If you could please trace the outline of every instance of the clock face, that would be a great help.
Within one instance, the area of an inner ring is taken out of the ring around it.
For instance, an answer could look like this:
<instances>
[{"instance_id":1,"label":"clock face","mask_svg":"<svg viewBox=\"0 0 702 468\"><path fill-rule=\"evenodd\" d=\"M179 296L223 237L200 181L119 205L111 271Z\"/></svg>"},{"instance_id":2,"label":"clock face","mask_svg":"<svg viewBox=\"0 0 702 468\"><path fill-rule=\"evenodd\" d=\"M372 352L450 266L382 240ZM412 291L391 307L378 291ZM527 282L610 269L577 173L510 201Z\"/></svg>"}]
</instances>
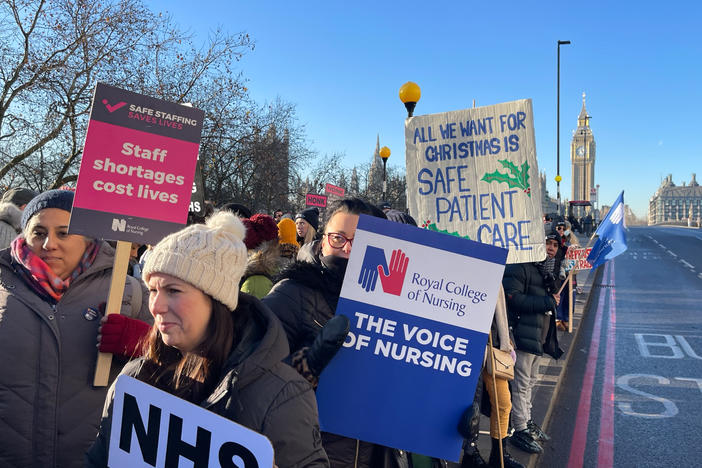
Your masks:
<instances>
[{"instance_id":1,"label":"clock face","mask_svg":"<svg viewBox=\"0 0 702 468\"><path fill-rule=\"evenodd\" d=\"M578 156L582 156L585 154L585 150L584 146L578 146L576 149L576 153Z\"/></svg>"}]
</instances>

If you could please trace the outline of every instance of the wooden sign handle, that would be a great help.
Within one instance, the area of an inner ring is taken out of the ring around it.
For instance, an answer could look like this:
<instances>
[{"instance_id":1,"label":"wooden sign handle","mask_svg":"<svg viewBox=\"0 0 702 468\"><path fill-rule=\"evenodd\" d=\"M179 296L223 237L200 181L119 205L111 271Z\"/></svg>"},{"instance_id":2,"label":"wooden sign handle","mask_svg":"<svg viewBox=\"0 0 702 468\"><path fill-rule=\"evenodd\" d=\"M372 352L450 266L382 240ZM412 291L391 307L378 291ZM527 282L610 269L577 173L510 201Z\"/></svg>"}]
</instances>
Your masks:
<instances>
[{"instance_id":1,"label":"wooden sign handle","mask_svg":"<svg viewBox=\"0 0 702 468\"><path fill-rule=\"evenodd\" d=\"M131 242L123 241L118 241L114 260L111 280L106 308L106 315L120 312L129 262L131 247ZM106 353L98 352L97 361L94 378L93 386L100 387L108 386L112 357L112 353Z\"/></svg>"}]
</instances>

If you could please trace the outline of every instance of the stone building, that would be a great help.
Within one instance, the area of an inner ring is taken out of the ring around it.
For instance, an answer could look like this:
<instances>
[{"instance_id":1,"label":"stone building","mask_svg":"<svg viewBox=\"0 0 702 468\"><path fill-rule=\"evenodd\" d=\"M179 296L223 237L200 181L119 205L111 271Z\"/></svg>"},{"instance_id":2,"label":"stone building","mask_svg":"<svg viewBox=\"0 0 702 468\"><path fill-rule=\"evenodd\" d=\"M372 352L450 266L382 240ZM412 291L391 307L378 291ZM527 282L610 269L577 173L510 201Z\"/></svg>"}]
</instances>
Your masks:
<instances>
[{"instance_id":1,"label":"stone building","mask_svg":"<svg viewBox=\"0 0 702 468\"><path fill-rule=\"evenodd\" d=\"M676 186L672 179L672 174L669 174L663 181L658 189L649 201L648 224L652 225L666 223L673 223L699 226L700 220L702 216L702 189L696 180L696 174L693 173L691 180L687 186L685 182L681 186Z\"/></svg>"},{"instance_id":2,"label":"stone building","mask_svg":"<svg viewBox=\"0 0 702 468\"><path fill-rule=\"evenodd\" d=\"M571 201L590 201L591 197L590 195L595 186L594 176L595 172L596 146L593 134L589 124L590 117L587 112L585 102L585 93L582 94L582 106L581 111L578 117L578 126L573 134L570 151L571 159ZM575 214L577 216L581 216L590 211L592 207L582 207L587 209Z\"/></svg>"}]
</instances>

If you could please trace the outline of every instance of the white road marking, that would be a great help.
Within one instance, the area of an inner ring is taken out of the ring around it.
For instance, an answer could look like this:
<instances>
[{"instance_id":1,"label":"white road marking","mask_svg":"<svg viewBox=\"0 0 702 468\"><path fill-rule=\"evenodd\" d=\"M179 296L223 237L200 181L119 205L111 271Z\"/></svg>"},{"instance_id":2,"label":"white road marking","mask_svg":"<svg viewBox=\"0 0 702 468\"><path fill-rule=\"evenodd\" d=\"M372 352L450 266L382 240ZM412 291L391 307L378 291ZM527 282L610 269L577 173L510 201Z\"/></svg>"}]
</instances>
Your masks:
<instances>
[{"instance_id":1,"label":"white road marking","mask_svg":"<svg viewBox=\"0 0 702 468\"><path fill-rule=\"evenodd\" d=\"M694 270L694 266L685 261L686 260L680 259L680 262L688 268Z\"/></svg>"},{"instance_id":2,"label":"white road marking","mask_svg":"<svg viewBox=\"0 0 702 468\"><path fill-rule=\"evenodd\" d=\"M671 251L670 250L666 250L668 251L666 252L675 258L677 258L677 255Z\"/></svg>"},{"instance_id":3,"label":"white road marking","mask_svg":"<svg viewBox=\"0 0 702 468\"><path fill-rule=\"evenodd\" d=\"M698 278L702 279L702 273L699 273L698 276Z\"/></svg>"}]
</instances>

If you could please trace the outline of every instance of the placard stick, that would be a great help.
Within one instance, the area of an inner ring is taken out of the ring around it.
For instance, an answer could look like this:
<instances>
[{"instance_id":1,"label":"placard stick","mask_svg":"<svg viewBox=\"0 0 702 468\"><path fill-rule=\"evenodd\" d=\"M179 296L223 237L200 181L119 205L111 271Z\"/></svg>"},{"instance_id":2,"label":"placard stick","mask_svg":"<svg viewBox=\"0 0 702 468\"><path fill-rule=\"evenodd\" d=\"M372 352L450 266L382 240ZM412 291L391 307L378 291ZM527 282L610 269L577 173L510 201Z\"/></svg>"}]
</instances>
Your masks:
<instances>
[{"instance_id":1,"label":"placard stick","mask_svg":"<svg viewBox=\"0 0 702 468\"><path fill-rule=\"evenodd\" d=\"M491 329L488 333L489 351L489 357L491 361L493 373L492 374L492 380L493 388L495 399L495 408L497 415L496 419L498 428L498 432L500 436L498 439L498 443L500 454L500 462L501 468L504 468L504 459L501 433L501 427L499 415L499 399L497 390L496 377L496 364L494 355L494 351L492 337L492 333Z\"/></svg>"},{"instance_id":2,"label":"placard stick","mask_svg":"<svg viewBox=\"0 0 702 468\"><path fill-rule=\"evenodd\" d=\"M123 241L117 241L117 246L114 260L111 280L106 308L106 315L114 313L120 313L129 261L131 246L131 242ZM112 357L112 353L106 353L98 352L97 361L94 378L93 386L107 386L110 372Z\"/></svg>"},{"instance_id":3,"label":"placard stick","mask_svg":"<svg viewBox=\"0 0 702 468\"><path fill-rule=\"evenodd\" d=\"M573 311L574 304L573 303L573 276L569 276L568 294L569 310L568 332L572 334Z\"/></svg>"}]
</instances>

